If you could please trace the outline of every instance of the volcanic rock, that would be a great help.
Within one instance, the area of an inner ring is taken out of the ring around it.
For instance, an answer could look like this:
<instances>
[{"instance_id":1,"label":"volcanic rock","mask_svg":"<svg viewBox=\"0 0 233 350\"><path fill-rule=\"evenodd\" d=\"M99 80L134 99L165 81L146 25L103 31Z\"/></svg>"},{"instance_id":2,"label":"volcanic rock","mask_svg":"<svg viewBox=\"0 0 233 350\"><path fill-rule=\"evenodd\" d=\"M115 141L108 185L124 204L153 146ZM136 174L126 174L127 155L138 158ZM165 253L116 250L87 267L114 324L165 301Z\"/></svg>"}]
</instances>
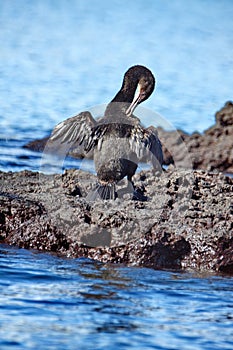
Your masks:
<instances>
[{"instance_id":1,"label":"volcanic rock","mask_svg":"<svg viewBox=\"0 0 233 350\"><path fill-rule=\"evenodd\" d=\"M128 197L105 201L90 202L85 198L87 194L93 187L96 181L95 175L79 170L67 170L64 174L48 175L26 171L15 173L0 173L1 188L0 193L0 236L1 242L20 247L51 252L68 257L86 257L106 263L113 263L156 268L208 270L233 273L233 179L220 173L209 173L202 171L178 170L171 165L168 170L161 175L152 171L142 171L134 176L135 185L148 200L138 201Z\"/></svg>"}]
</instances>

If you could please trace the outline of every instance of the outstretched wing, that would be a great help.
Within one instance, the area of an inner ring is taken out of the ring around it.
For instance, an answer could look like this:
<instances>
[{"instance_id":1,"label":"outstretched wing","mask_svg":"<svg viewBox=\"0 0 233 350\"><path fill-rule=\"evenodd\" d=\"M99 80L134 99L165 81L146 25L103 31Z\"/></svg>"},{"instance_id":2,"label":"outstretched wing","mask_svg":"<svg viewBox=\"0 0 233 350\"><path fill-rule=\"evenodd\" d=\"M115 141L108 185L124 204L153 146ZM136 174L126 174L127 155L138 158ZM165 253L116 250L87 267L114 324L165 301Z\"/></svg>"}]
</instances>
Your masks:
<instances>
[{"instance_id":1,"label":"outstretched wing","mask_svg":"<svg viewBox=\"0 0 233 350\"><path fill-rule=\"evenodd\" d=\"M92 149L94 142L92 135L92 131L96 124L96 122L88 110L73 117L69 118L55 126L55 127L46 145L46 153L54 154L61 156L67 155L69 153L74 153L78 157L85 157L88 152Z\"/></svg>"},{"instance_id":2,"label":"outstretched wing","mask_svg":"<svg viewBox=\"0 0 233 350\"><path fill-rule=\"evenodd\" d=\"M149 150L151 153L151 158L152 164L154 168L158 168L159 165L161 167L163 163L163 156L162 145L159 139L157 130L155 127L151 126L146 129L146 132L148 140L148 146Z\"/></svg>"},{"instance_id":3,"label":"outstretched wing","mask_svg":"<svg viewBox=\"0 0 233 350\"><path fill-rule=\"evenodd\" d=\"M96 124L96 122L92 116L89 111L85 111L58 124L54 129L49 140L53 142L58 141L61 143L65 143L72 144L76 143L81 145L82 144L86 144L89 140L91 135L92 129Z\"/></svg>"},{"instance_id":4,"label":"outstretched wing","mask_svg":"<svg viewBox=\"0 0 233 350\"><path fill-rule=\"evenodd\" d=\"M131 148L136 154L139 162L151 162L154 168L160 170L163 163L163 157L162 146L160 141L158 137L157 130L155 127L151 126L145 129L140 126L132 129Z\"/></svg>"}]
</instances>

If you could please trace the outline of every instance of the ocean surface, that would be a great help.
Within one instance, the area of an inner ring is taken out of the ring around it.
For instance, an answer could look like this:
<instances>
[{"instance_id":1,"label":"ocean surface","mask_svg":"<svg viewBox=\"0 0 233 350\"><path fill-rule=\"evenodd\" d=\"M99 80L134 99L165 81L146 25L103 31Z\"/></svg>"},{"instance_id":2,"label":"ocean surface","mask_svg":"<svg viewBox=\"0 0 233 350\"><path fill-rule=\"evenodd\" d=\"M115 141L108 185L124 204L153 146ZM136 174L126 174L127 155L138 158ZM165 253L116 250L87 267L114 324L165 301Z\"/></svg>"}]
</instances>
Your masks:
<instances>
[{"instance_id":1,"label":"ocean surface","mask_svg":"<svg viewBox=\"0 0 233 350\"><path fill-rule=\"evenodd\" d=\"M231 350L233 346L233 311L232 307L233 291L232 281L229 277L165 271L156 271L151 269L108 266L83 259L66 260L50 255L1 246L0 254L0 349L51 349L62 350L67 349L82 350L91 349L95 350L110 349L162 349L166 350L181 349L208 349Z\"/></svg>"},{"instance_id":2,"label":"ocean surface","mask_svg":"<svg viewBox=\"0 0 233 350\"><path fill-rule=\"evenodd\" d=\"M228 100L232 100L233 72L233 0L164 0L90 0L0 0L0 171L41 170L41 154L21 148L28 141L48 135L57 123L84 110L91 110L96 116L115 95L121 85L124 73L131 65L142 64L151 69L156 77L156 91L143 105L149 112L144 120L145 124L161 125L190 132L197 131L202 132L214 123L214 115ZM104 265L88 260L81 259L67 260L51 255L0 245L0 349L106 349L221 350L233 348L233 279L229 276L176 271L155 271L151 269ZM65 165L93 169L90 162L81 163L68 159ZM140 107L136 113L141 117Z\"/></svg>"}]
</instances>

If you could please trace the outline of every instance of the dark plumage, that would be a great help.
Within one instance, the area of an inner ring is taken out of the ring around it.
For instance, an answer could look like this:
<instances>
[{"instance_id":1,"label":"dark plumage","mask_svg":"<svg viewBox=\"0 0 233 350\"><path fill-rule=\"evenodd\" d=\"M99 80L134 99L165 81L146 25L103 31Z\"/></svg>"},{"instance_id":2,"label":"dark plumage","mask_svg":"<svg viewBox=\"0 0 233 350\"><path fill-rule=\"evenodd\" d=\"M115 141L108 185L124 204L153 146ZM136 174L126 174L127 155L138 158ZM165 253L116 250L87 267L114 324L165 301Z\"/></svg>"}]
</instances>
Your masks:
<instances>
[{"instance_id":1,"label":"dark plumage","mask_svg":"<svg viewBox=\"0 0 233 350\"><path fill-rule=\"evenodd\" d=\"M143 160L150 161L154 168L160 169L163 161L163 156L161 144L154 127L144 128L141 124L139 119L132 114L137 105L145 100L150 96L154 89L155 81L154 77L150 70L143 66L136 65L132 67L125 73L121 89L107 106L104 116L97 121L92 116L89 112L83 112L58 124L54 129L50 138L49 143L53 149L60 144L62 147L66 146L67 148L78 147L82 148L85 152L94 151L94 160L98 181L95 191L88 197L93 200L99 197L103 199L115 199L117 196L115 185L126 176L129 182L129 188L133 189L132 182L132 177L135 173L139 162Z\"/></svg>"}]
</instances>

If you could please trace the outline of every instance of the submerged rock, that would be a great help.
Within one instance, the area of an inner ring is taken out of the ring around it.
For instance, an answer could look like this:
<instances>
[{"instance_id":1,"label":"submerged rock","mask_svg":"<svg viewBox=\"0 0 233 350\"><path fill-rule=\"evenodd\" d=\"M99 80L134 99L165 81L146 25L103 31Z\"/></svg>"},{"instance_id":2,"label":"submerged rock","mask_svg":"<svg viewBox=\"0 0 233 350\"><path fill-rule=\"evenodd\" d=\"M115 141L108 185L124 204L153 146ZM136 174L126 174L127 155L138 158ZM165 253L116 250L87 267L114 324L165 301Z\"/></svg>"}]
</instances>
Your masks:
<instances>
[{"instance_id":1,"label":"submerged rock","mask_svg":"<svg viewBox=\"0 0 233 350\"><path fill-rule=\"evenodd\" d=\"M60 255L70 257L87 257L109 263L121 263L129 265L144 266L155 268L188 268L200 270L211 270L229 272L233 273L233 179L224 175L202 171L175 170L172 166L168 171L160 175L151 171L142 171L135 176L135 185L149 200L142 202L127 197L113 201L104 201L88 202L85 197L97 179L94 175L78 170L68 170L62 175L47 175L25 171L17 173L0 173L1 184L0 201L0 237L2 242L25 248L54 252Z\"/></svg>"}]
</instances>

